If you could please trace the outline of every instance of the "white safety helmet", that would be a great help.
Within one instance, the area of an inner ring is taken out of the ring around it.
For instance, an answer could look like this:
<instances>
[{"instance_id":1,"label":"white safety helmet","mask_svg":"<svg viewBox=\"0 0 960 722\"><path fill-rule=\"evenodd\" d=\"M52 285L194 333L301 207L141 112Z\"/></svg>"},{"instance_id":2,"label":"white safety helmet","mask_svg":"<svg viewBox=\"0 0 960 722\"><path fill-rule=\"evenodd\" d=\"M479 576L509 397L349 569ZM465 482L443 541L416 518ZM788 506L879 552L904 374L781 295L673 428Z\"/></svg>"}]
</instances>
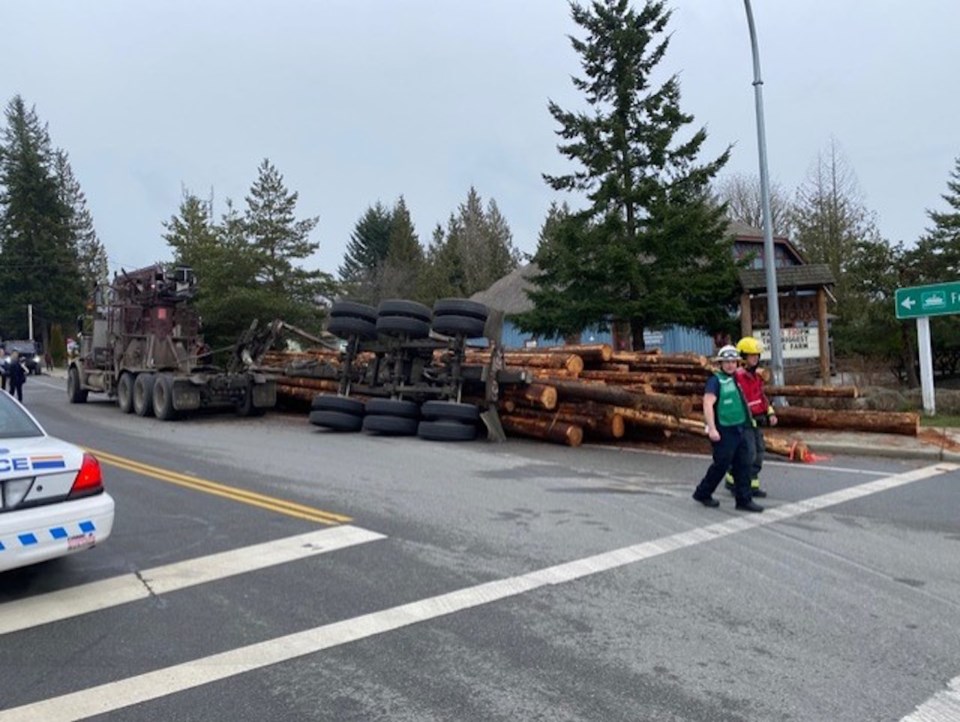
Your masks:
<instances>
[{"instance_id":1,"label":"white safety helmet","mask_svg":"<svg viewBox=\"0 0 960 722\"><path fill-rule=\"evenodd\" d=\"M716 359L720 362L730 360L736 361L741 357L736 347L728 344L724 346L718 351Z\"/></svg>"}]
</instances>

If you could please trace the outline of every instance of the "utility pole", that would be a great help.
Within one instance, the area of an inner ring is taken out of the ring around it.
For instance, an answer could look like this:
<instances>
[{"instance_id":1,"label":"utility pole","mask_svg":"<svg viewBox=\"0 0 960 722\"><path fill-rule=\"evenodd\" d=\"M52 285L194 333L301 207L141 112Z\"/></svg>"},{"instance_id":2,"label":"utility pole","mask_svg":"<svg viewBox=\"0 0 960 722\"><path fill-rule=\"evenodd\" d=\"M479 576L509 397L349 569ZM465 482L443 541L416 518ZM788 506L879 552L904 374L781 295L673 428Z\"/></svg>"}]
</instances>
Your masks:
<instances>
[{"instance_id":1,"label":"utility pole","mask_svg":"<svg viewBox=\"0 0 960 722\"><path fill-rule=\"evenodd\" d=\"M33 322L33 309L32 304L27 304L28 328L28 339L32 341L34 337Z\"/></svg>"},{"instance_id":2,"label":"utility pole","mask_svg":"<svg viewBox=\"0 0 960 722\"><path fill-rule=\"evenodd\" d=\"M784 379L778 289L775 264L775 253L772 232L772 218L770 204L770 195L762 95L762 84L758 45L750 0L744 0L751 42L753 66L759 157L764 243L764 262L767 292L771 355L771 368L775 385L783 385Z\"/></svg>"}]
</instances>

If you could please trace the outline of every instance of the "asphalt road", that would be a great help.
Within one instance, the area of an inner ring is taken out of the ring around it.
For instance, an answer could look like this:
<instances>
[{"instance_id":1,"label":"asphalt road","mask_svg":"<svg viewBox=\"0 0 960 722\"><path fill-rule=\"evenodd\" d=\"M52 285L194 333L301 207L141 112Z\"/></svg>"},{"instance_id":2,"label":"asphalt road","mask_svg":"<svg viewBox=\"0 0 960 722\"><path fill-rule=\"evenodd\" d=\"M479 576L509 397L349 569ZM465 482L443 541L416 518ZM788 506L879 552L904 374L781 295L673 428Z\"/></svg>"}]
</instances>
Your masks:
<instances>
[{"instance_id":1,"label":"asphalt road","mask_svg":"<svg viewBox=\"0 0 960 722\"><path fill-rule=\"evenodd\" d=\"M25 402L51 433L101 452L108 489L118 502L114 535L101 546L70 558L0 575L0 722L17 719L202 720L692 720L902 720L922 708L939 714L954 701L948 685L960 675L960 474L953 465L879 458L839 458L815 465L768 464L766 513L738 514L724 491L716 511L697 505L688 495L708 464L705 457L584 447L575 450L531 442L449 444L319 431L298 416L272 414L262 419L207 416L171 423L125 416L107 402L67 405L62 379L30 378Z\"/></svg>"}]
</instances>

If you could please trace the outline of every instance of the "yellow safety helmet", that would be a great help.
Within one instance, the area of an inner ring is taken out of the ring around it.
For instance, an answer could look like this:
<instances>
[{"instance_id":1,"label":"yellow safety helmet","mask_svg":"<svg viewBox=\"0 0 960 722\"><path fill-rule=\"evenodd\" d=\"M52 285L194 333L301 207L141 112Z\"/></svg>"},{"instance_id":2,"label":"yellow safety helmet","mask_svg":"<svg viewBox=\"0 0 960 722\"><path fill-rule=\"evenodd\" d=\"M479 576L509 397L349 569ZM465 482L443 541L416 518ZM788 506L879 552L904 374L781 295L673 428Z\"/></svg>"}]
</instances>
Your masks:
<instances>
[{"instance_id":1,"label":"yellow safety helmet","mask_svg":"<svg viewBox=\"0 0 960 722\"><path fill-rule=\"evenodd\" d=\"M763 348L760 342L755 338L751 336L747 336L740 339L736 345L736 349L742 357L755 354L758 355L762 354Z\"/></svg>"}]
</instances>

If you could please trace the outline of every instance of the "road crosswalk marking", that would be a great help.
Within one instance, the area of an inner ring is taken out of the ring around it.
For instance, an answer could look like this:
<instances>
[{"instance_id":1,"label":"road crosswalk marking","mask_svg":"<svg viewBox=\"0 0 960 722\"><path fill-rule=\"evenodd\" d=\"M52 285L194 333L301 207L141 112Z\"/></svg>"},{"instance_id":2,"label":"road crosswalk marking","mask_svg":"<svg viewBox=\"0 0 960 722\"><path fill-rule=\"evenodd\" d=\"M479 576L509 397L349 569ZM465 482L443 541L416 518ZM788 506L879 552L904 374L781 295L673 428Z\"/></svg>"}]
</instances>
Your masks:
<instances>
[{"instance_id":1,"label":"road crosswalk marking","mask_svg":"<svg viewBox=\"0 0 960 722\"><path fill-rule=\"evenodd\" d=\"M136 574L128 574L6 603L0 605L0 635L166 593L252 571L269 567L384 538L382 534L351 525L324 529L149 569Z\"/></svg>"},{"instance_id":2,"label":"road crosswalk marking","mask_svg":"<svg viewBox=\"0 0 960 722\"><path fill-rule=\"evenodd\" d=\"M801 501L767 509L766 513L747 516L742 515L721 522L504 579L489 582L234 649L228 651L6 710L0 712L0 722L14 722L81 719L114 711L359 640L515 596L547 586L564 583L785 520L960 469L957 464L941 463L908 472L875 480Z\"/></svg>"}]
</instances>

